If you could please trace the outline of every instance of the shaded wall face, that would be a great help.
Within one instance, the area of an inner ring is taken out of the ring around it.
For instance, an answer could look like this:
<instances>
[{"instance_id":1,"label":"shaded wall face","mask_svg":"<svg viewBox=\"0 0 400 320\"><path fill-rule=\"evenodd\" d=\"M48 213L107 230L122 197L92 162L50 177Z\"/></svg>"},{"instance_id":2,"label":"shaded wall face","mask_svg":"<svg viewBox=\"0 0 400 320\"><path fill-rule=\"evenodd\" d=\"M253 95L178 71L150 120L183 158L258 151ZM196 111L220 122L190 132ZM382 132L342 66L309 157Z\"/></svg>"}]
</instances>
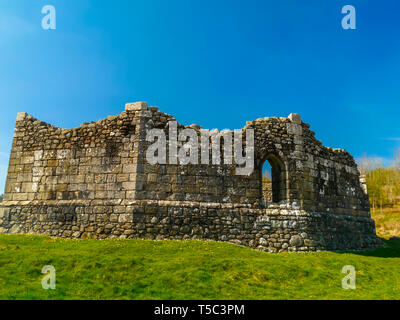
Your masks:
<instances>
[{"instance_id":1,"label":"shaded wall face","mask_svg":"<svg viewBox=\"0 0 400 320\"><path fill-rule=\"evenodd\" d=\"M308 155L313 161L305 162L303 169L303 183L301 184L303 197L302 202L303 209L322 212L332 212L341 214L356 215L369 215L369 202L368 195L362 187L358 170L355 164L347 163L342 157L345 155L340 152L330 152L317 155Z\"/></svg>"},{"instance_id":2,"label":"shaded wall face","mask_svg":"<svg viewBox=\"0 0 400 320\"><path fill-rule=\"evenodd\" d=\"M54 200L81 200L134 198L136 163L135 139L138 119L134 112L124 112L120 115L72 129L60 129L39 121L25 114L19 114L16 125L6 185L4 200L9 201Z\"/></svg>"},{"instance_id":3,"label":"shaded wall face","mask_svg":"<svg viewBox=\"0 0 400 320\"><path fill-rule=\"evenodd\" d=\"M340 214L370 216L368 195L360 182L360 175L356 164L352 156L344 150L340 149L333 149L325 147L318 141L314 138L314 133L309 130L307 124L302 131L302 149L300 155L301 162L296 163L296 168L300 173L300 183L298 184L302 195L302 207L308 211L331 212Z\"/></svg>"}]
</instances>

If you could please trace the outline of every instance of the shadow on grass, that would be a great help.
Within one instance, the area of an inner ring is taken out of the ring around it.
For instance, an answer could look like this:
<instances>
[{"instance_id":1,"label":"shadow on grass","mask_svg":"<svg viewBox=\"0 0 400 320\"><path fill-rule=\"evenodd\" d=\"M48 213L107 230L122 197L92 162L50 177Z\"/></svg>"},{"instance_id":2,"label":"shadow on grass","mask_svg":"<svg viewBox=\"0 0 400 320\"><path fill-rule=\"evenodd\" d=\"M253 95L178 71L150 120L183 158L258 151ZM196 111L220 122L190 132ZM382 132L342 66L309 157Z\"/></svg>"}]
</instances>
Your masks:
<instances>
[{"instance_id":1,"label":"shadow on grass","mask_svg":"<svg viewBox=\"0 0 400 320\"><path fill-rule=\"evenodd\" d=\"M373 257L388 258L400 258L400 240L388 240L381 238L380 239L385 243L385 247L372 250L356 251L343 251L339 253L349 253L357 255Z\"/></svg>"}]
</instances>

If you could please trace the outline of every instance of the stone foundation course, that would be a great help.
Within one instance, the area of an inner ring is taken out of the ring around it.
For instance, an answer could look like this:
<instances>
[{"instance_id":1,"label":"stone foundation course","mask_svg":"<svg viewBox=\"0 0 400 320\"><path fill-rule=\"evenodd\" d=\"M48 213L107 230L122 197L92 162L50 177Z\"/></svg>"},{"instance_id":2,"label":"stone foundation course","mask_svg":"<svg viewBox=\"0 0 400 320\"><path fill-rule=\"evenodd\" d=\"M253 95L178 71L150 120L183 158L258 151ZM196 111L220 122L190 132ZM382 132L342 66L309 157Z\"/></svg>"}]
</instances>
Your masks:
<instances>
[{"instance_id":1,"label":"stone foundation course","mask_svg":"<svg viewBox=\"0 0 400 320\"><path fill-rule=\"evenodd\" d=\"M92 238L96 239L115 238L139 238L156 240L171 239L181 240L196 239L225 241L269 252L330 250L350 250L369 249L381 246L381 240L375 236L375 222L367 217L355 217L344 215L334 215L326 213L310 213L297 209L288 208L284 206L267 209L255 209L244 206L179 202L134 201L127 203L110 202L92 204L77 203L72 205L68 203L6 207L0 208L0 231L11 233L32 233L67 238Z\"/></svg>"}]
</instances>

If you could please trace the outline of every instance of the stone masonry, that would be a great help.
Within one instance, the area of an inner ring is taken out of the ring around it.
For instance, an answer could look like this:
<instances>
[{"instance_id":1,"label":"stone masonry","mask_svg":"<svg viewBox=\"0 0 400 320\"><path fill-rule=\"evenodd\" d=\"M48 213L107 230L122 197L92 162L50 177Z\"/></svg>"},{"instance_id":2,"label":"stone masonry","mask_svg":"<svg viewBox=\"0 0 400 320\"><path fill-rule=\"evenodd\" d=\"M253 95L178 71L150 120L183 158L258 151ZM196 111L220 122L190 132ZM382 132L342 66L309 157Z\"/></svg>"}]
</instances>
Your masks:
<instances>
[{"instance_id":1,"label":"stone masonry","mask_svg":"<svg viewBox=\"0 0 400 320\"><path fill-rule=\"evenodd\" d=\"M381 240L376 236L374 222L371 218L366 187L360 180L359 172L352 156L344 150L324 147L297 114L292 114L287 118L268 117L247 122L242 131L244 137L246 129L254 129L254 172L249 175L237 175L233 164L150 164L146 158L146 151L151 143L146 140L147 131L154 128L163 130L168 138L168 127L174 118L143 102L127 104L122 114L70 129L62 129L40 121L25 113L18 113L10 158L4 200L0 205L0 233L31 233L70 238L90 238L197 239L226 241L272 252L330 250L355 250L381 246ZM263 200L262 169L264 161L269 161L272 169L271 201ZM178 132L189 127L200 133L202 129L199 125L184 126L177 124ZM221 149L225 142L221 137ZM185 142L179 140L178 147Z\"/></svg>"}]
</instances>

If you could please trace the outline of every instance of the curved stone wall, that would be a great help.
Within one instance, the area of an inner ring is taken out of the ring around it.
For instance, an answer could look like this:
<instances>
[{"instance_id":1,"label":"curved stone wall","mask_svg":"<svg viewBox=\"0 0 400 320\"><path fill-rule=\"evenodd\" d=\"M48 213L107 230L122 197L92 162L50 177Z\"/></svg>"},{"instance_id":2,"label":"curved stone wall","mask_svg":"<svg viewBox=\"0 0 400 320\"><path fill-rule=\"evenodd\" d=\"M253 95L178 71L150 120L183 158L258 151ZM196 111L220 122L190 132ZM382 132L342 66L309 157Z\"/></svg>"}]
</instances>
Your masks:
<instances>
[{"instance_id":1,"label":"curved stone wall","mask_svg":"<svg viewBox=\"0 0 400 320\"><path fill-rule=\"evenodd\" d=\"M226 241L270 252L332 250L348 250L371 249L382 245L380 239L376 237L374 221L368 217L356 217L345 215L334 215L327 213L311 213L288 206L273 206L268 209L254 209L249 206L212 203L207 204L203 203L164 201L150 201L140 200L127 202L111 201L90 203L86 202L64 202L0 208L0 232L17 233L31 233L70 238L137 238L158 240L167 239L197 239Z\"/></svg>"}]
</instances>

